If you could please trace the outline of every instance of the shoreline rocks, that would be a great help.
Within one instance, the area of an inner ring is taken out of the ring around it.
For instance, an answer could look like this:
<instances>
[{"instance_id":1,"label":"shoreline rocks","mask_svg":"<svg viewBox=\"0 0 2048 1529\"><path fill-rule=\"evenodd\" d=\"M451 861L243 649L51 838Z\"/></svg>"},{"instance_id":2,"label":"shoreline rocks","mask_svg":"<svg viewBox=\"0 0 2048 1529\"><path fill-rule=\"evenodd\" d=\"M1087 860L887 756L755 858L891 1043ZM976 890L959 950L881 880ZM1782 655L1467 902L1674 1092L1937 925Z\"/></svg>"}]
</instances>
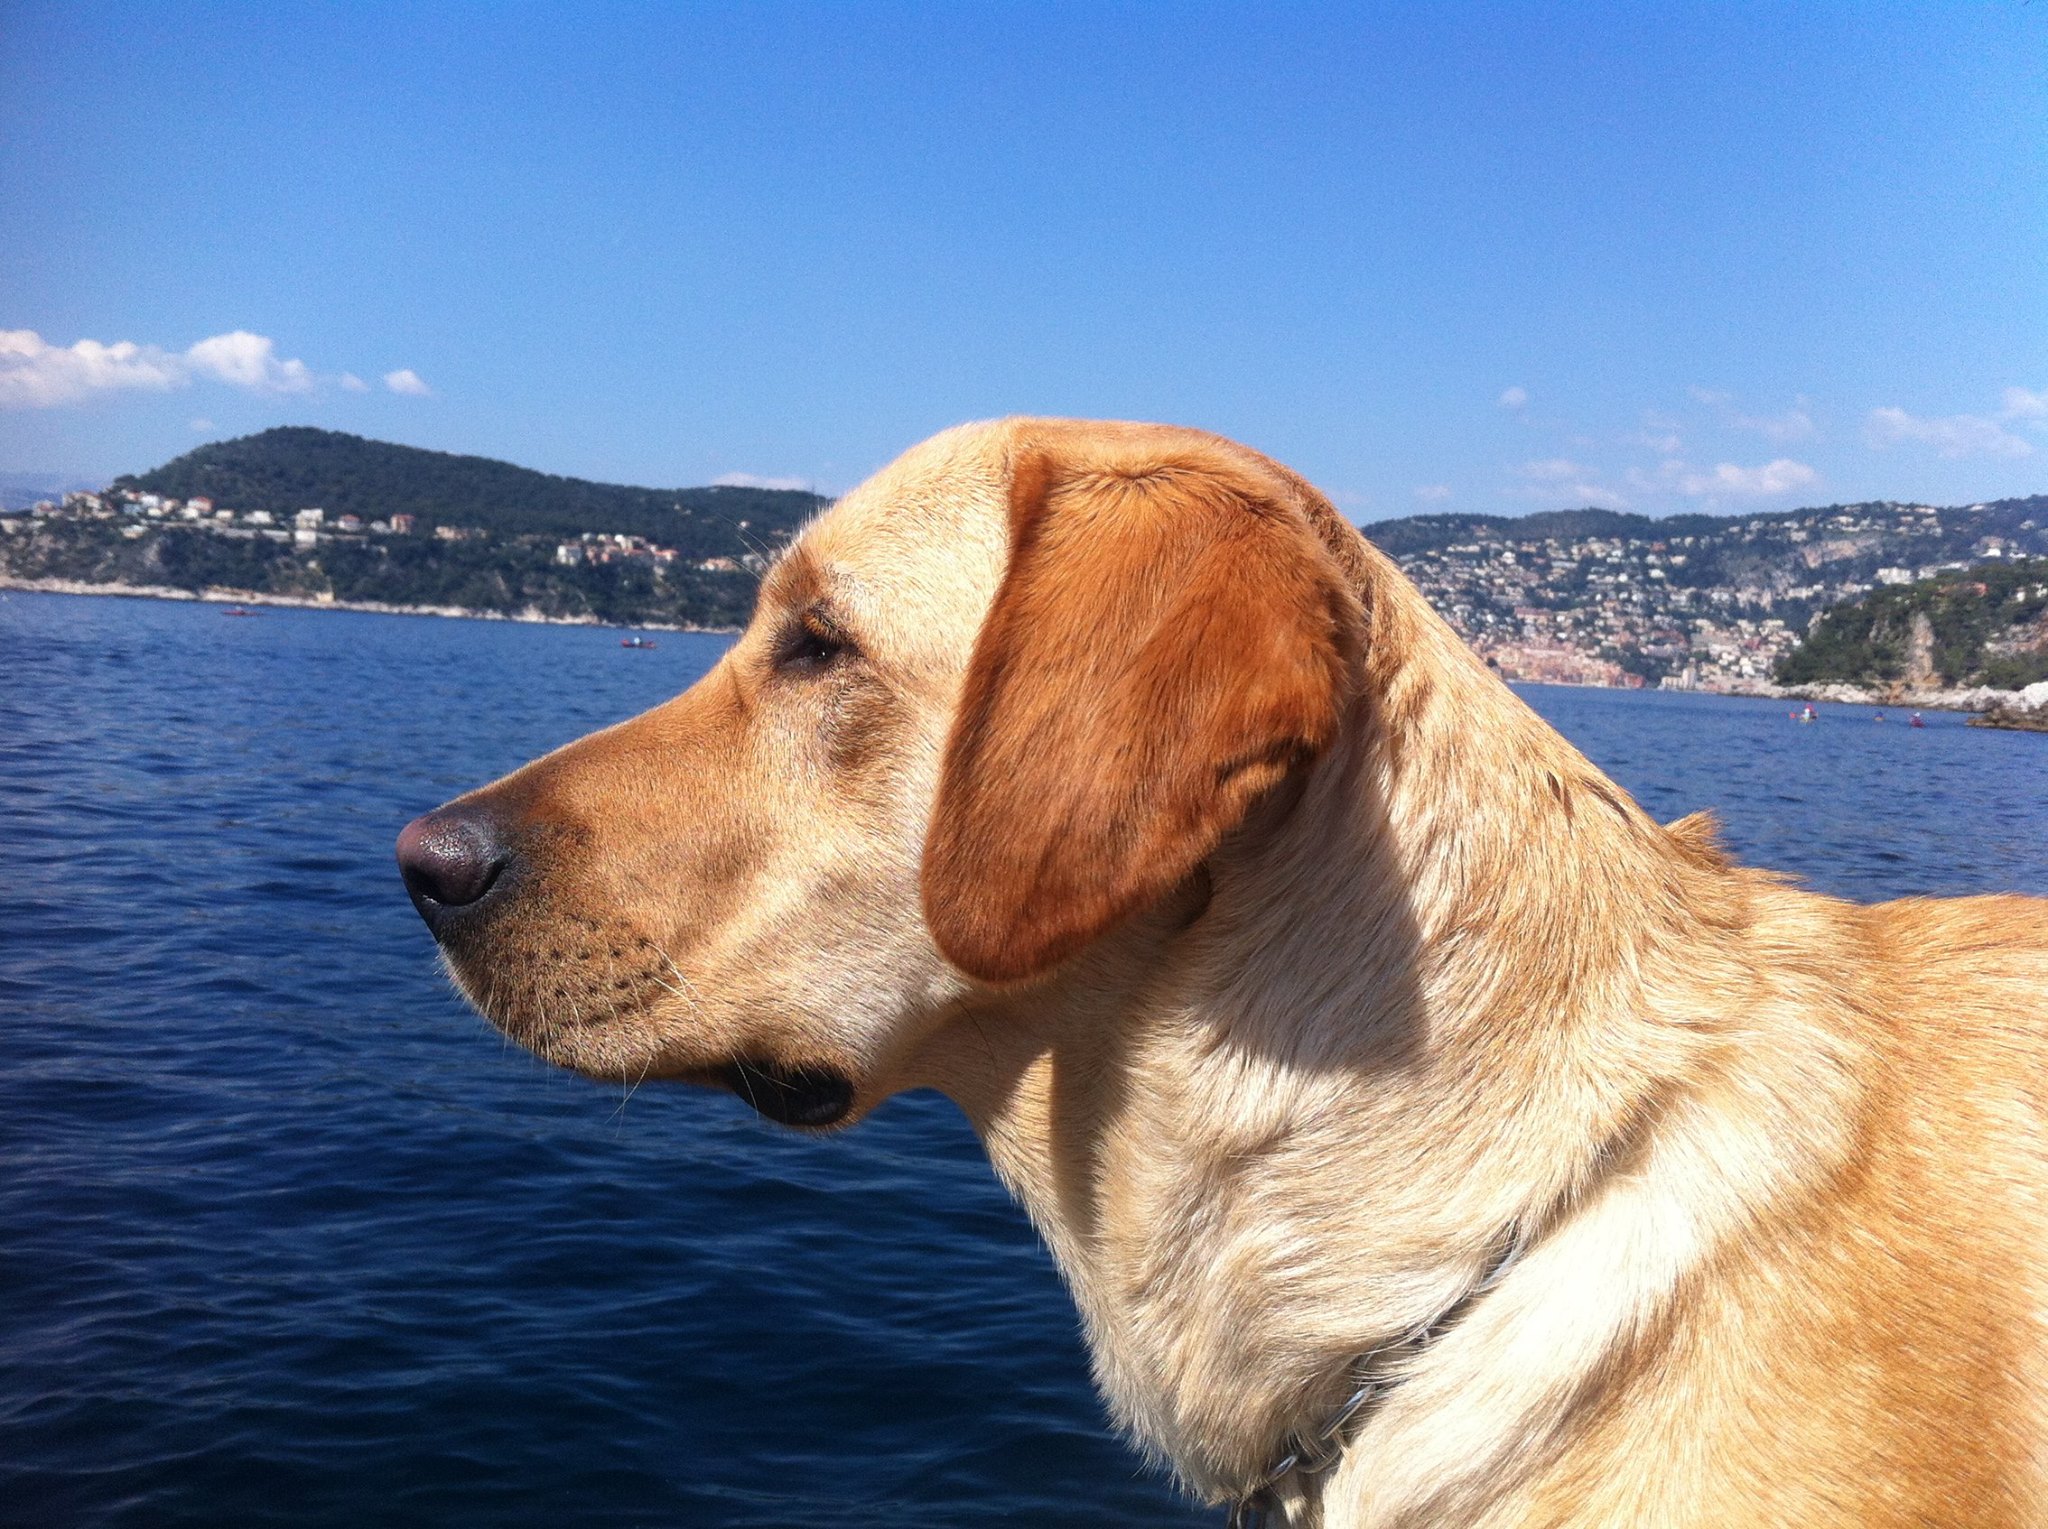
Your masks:
<instances>
[{"instance_id":1,"label":"shoreline rocks","mask_svg":"<svg viewBox=\"0 0 2048 1529\"><path fill-rule=\"evenodd\" d=\"M2048 681L2018 691L2004 690L1985 686L1917 689L1911 688L1877 690L1837 683L1773 687L1770 693L1780 698L1853 705L1982 713L1997 708L2028 708L2034 705L2023 698L2041 692L2048 695Z\"/></svg>"},{"instance_id":2,"label":"shoreline rocks","mask_svg":"<svg viewBox=\"0 0 2048 1529\"><path fill-rule=\"evenodd\" d=\"M2012 699L1996 701L1968 721L1970 726L2048 733L2048 681L2043 681L2029 686L2013 695Z\"/></svg>"}]
</instances>

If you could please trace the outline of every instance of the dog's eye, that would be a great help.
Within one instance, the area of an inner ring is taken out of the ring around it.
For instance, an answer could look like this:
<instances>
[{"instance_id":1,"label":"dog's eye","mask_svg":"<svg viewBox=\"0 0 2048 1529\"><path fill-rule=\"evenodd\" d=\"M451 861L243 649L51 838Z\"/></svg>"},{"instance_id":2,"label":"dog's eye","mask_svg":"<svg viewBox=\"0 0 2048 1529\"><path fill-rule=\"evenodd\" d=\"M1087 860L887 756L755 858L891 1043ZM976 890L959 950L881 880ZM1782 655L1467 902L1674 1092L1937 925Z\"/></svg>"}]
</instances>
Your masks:
<instances>
[{"instance_id":1,"label":"dog's eye","mask_svg":"<svg viewBox=\"0 0 2048 1529\"><path fill-rule=\"evenodd\" d=\"M854 652L852 644L844 635L822 620L808 615L802 621L792 626L779 644L775 660L777 668L802 672L822 670Z\"/></svg>"}]
</instances>

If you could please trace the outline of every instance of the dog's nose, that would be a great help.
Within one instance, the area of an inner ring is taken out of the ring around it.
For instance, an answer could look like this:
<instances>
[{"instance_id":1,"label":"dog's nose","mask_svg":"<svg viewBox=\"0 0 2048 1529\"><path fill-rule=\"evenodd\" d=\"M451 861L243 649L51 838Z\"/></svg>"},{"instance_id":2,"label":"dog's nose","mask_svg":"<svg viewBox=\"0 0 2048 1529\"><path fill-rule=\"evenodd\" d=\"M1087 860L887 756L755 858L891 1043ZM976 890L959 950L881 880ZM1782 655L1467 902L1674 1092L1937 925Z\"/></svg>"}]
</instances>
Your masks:
<instances>
[{"instance_id":1,"label":"dog's nose","mask_svg":"<svg viewBox=\"0 0 2048 1529\"><path fill-rule=\"evenodd\" d=\"M398 837L396 851L401 874L412 901L431 929L438 929L440 919L451 910L466 909L482 901L500 881L512 856L506 832L492 813L475 806L455 806L432 811L407 824Z\"/></svg>"}]
</instances>

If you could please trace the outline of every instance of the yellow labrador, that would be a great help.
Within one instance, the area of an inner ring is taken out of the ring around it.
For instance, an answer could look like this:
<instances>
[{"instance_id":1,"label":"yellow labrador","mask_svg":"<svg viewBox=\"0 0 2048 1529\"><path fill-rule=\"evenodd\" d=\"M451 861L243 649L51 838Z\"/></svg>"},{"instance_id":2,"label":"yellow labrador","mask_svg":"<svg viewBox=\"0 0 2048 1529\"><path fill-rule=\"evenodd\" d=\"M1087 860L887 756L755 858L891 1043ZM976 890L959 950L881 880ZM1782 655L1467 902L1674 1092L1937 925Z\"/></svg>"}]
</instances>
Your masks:
<instances>
[{"instance_id":1,"label":"yellow labrador","mask_svg":"<svg viewBox=\"0 0 2048 1529\"><path fill-rule=\"evenodd\" d=\"M950 1094L1052 1247L1083 1315L1100 1385L1119 1421L1198 1493L1252 1519L1327 1525L2011 1525L2048 1523L2047 1160L2048 903L2012 897L1852 906L1728 864L1704 820L1659 826L1490 674L1393 566L1294 473L1216 436L1159 426L1020 419L954 429L915 449L829 510L771 570L749 631L691 691L421 818L399 842L406 880L462 988L492 1021L548 1059L598 1078L670 1077L730 1088L779 1121L830 1128L916 1085Z\"/></svg>"}]
</instances>

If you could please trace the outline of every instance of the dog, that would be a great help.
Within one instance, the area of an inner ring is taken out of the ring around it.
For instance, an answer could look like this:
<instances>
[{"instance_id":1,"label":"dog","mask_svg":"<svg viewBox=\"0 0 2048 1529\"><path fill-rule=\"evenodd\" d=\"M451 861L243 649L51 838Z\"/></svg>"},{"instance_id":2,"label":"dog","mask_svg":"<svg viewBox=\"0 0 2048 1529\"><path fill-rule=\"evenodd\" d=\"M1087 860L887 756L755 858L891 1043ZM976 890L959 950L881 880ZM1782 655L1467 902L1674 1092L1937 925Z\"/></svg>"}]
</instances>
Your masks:
<instances>
[{"instance_id":1,"label":"dog","mask_svg":"<svg viewBox=\"0 0 2048 1529\"><path fill-rule=\"evenodd\" d=\"M1016 418L953 429L912 450L821 515L769 569L747 632L691 690L414 821L398 841L404 878L462 991L492 1022L545 1058L597 1079L670 1078L729 1089L778 1122L837 1129L901 1089L934 1087L956 1100L1050 1247L1082 1315L1099 1386L1121 1427L1234 1520L1328 1527L2048 1524L2048 901L2005 896L1853 906L1729 862L1704 816L1662 827L1501 684L1389 561L1294 472L1221 437L1165 426Z\"/></svg>"}]
</instances>

